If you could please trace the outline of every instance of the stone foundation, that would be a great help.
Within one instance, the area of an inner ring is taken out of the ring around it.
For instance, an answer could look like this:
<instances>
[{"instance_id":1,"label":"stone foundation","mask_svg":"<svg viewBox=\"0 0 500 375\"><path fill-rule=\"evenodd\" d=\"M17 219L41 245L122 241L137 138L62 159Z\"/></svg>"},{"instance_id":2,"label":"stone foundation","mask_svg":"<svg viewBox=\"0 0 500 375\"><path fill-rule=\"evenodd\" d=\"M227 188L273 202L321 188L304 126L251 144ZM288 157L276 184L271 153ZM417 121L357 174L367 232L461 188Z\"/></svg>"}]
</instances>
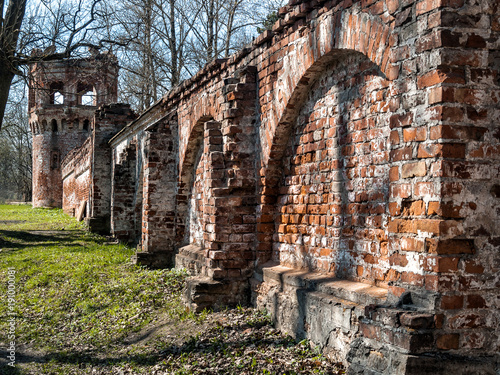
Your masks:
<instances>
[{"instance_id":1,"label":"stone foundation","mask_svg":"<svg viewBox=\"0 0 500 375\"><path fill-rule=\"evenodd\" d=\"M190 310L194 312L200 312L205 309L212 310L216 310L228 307L245 306L249 305L249 287L247 281L220 281L204 276L194 276L186 280L186 286L184 290L183 301Z\"/></svg>"},{"instance_id":2,"label":"stone foundation","mask_svg":"<svg viewBox=\"0 0 500 375\"><path fill-rule=\"evenodd\" d=\"M272 316L277 328L298 340L308 339L322 350L323 354L335 362L339 362L348 368L347 374L366 374L379 375L402 374L450 374L450 368L457 374L495 374L498 368L498 357L471 358L462 356L435 354L435 347L440 337L437 329L441 326L440 317L433 313L435 295L407 294L396 300L387 294L387 290L367 284L337 279L324 274L294 269L272 264L263 267L261 272L257 272L251 280L253 303L257 308L268 311Z\"/></svg>"},{"instance_id":3,"label":"stone foundation","mask_svg":"<svg viewBox=\"0 0 500 375\"><path fill-rule=\"evenodd\" d=\"M194 276L204 274L205 266L205 254L204 250L200 247L195 245L189 245L179 249L179 253L175 257L175 264L176 268L182 268L187 270L190 274Z\"/></svg>"},{"instance_id":4,"label":"stone foundation","mask_svg":"<svg viewBox=\"0 0 500 375\"><path fill-rule=\"evenodd\" d=\"M155 269L166 268L172 268L175 263L174 259L175 255L171 251L157 252L151 253L138 251L132 258L133 263L141 266L145 266L149 268Z\"/></svg>"}]
</instances>

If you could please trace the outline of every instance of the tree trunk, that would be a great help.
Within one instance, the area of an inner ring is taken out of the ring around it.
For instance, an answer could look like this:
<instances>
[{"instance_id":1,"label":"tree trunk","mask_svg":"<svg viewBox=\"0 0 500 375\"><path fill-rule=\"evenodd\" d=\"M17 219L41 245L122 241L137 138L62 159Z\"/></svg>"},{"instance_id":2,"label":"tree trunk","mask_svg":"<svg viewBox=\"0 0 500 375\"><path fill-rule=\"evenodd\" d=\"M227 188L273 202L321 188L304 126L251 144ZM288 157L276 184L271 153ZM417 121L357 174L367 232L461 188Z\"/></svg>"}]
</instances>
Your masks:
<instances>
[{"instance_id":1,"label":"tree trunk","mask_svg":"<svg viewBox=\"0 0 500 375\"><path fill-rule=\"evenodd\" d=\"M179 75L177 43L175 21L175 0L170 0L170 31L169 46L171 57L171 77L170 79L171 83L171 87L175 87L179 82Z\"/></svg>"},{"instance_id":2,"label":"tree trunk","mask_svg":"<svg viewBox=\"0 0 500 375\"><path fill-rule=\"evenodd\" d=\"M214 37L215 39L214 32L214 24L215 20L214 9L214 0L210 0L209 2L209 6L207 18L207 27L208 31L207 40L207 63L211 62L214 58Z\"/></svg>"},{"instance_id":3,"label":"tree trunk","mask_svg":"<svg viewBox=\"0 0 500 375\"><path fill-rule=\"evenodd\" d=\"M0 59L0 130L1 127L9 95L10 86L15 75L10 67L10 63L5 61L4 59Z\"/></svg>"},{"instance_id":4,"label":"tree trunk","mask_svg":"<svg viewBox=\"0 0 500 375\"><path fill-rule=\"evenodd\" d=\"M17 70L17 66L15 60L18 40L21 27L25 12L26 4L26 0L10 0L3 22L0 29L0 130L8 99L11 83ZM3 0L2 2L2 14L3 12Z\"/></svg>"}]
</instances>

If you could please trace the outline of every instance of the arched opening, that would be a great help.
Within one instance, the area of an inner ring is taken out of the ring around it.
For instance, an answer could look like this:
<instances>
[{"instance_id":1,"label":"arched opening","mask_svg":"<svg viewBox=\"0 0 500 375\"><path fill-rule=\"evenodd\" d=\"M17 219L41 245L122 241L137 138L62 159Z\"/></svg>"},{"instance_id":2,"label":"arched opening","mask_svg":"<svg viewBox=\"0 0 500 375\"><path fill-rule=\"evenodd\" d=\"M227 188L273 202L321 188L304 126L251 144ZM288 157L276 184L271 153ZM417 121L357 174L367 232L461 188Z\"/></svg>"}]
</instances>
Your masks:
<instances>
[{"instance_id":1,"label":"arched opening","mask_svg":"<svg viewBox=\"0 0 500 375\"><path fill-rule=\"evenodd\" d=\"M134 221L135 243L136 245L140 245L142 241L142 230L143 208L144 178L144 170L141 159L138 164L138 175L136 178L135 199L134 212Z\"/></svg>"},{"instance_id":2,"label":"arched opening","mask_svg":"<svg viewBox=\"0 0 500 375\"><path fill-rule=\"evenodd\" d=\"M267 201L276 203L267 209L274 212L274 233L272 237L272 257L285 266L323 272L335 273L337 277L356 281L383 282L388 263L387 250L387 240L383 234L383 224L386 220L389 178L387 139L389 133L387 113L383 106L387 96L387 82L379 67L362 54L354 51L344 51L338 58L320 62L321 69L314 68L313 74L309 75L307 87L302 87L304 95L292 96L295 112L285 113L278 126L279 142L273 148L265 176L266 180Z\"/></svg>"},{"instance_id":3,"label":"arched opening","mask_svg":"<svg viewBox=\"0 0 500 375\"><path fill-rule=\"evenodd\" d=\"M192 172L189 197L187 202L186 231L184 243L188 244L192 244L203 247L204 241L203 235L204 193L204 182L205 159L203 156L203 149L202 142L200 142L193 167Z\"/></svg>"},{"instance_id":4,"label":"arched opening","mask_svg":"<svg viewBox=\"0 0 500 375\"><path fill-rule=\"evenodd\" d=\"M135 211L137 167L137 146L135 142L131 142L119 155L114 166L112 186L111 223L113 235L123 241L134 244L136 240L135 221ZM115 202L119 203L116 206Z\"/></svg>"},{"instance_id":5,"label":"arched opening","mask_svg":"<svg viewBox=\"0 0 500 375\"><path fill-rule=\"evenodd\" d=\"M49 104L56 105L60 105L64 104L64 86L63 82L54 82L50 84L50 91Z\"/></svg>"},{"instance_id":6,"label":"arched opening","mask_svg":"<svg viewBox=\"0 0 500 375\"><path fill-rule=\"evenodd\" d=\"M204 175L206 161L204 155L204 123L212 118L203 118L198 121L191 131L189 139L180 172L178 193L177 197L178 205L178 213L180 220L177 226L178 237L182 245L193 244L203 248L204 243L203 232L204 234L203 220L205 192Z\"/></svg>"},{"instance_id":7,"label":"arched opening","mask_svg":"<svg viewBox=\"0 0 500 375\"><path fill-rule=\"evenodd\" d=\"M89 130L89 120L87 119L83 121L83 125L82 129L84 132L88 132Z\"/></svg>"},{"instance_id":8,"label":"arched opening","mask_svg":"<svg viewBox=\"0 0 500 375\"><path fill-rule=\"evenodd\" d=\"M78 105L91 106L95 106L97 102L97 96L96 91L93 85L90 84L78 83L77 90Z\"/></svg>"},{"instance_id":9,"label":"arched opening","mask_svg":"<svg viewBox=\"0 0 500 375\"><path fill-rule=\"evenodd\" d=\"M57 151L52 151L51 156L51 169L55 169L59 168L60 164L60 153Z\"/></svg>"},{"instance_id":10,"label":"arched opening","mask_svg":"<svg viewBox=\"0 0 500 375\"><path fill-rule=\"evenodd\" d=\"M59 132L58 131L58 126L56 118L55 120L54 118L51 122L51 131L55 133Z\"/></svg>"}]
</instances>

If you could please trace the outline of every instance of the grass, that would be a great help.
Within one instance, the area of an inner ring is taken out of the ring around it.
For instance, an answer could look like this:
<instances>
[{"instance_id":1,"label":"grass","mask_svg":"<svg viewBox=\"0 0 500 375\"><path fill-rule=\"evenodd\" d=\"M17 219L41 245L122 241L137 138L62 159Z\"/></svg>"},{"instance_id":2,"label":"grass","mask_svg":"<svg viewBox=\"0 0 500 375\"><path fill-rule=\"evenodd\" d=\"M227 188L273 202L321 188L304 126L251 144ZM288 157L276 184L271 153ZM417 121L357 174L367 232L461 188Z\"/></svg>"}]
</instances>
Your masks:
<instances>
[{"instance_id":1,"label":"grass","mask_svg":"<svg viewBox=\"0 0 500 375\"><path fill-rule=\"evenodd\" d=\"M148 270L131 264L130 258L134 250L85 231L83 224L55 209L33 209L28 206L0 205L0 293L2 300L0 306L0 374L146 374L153 373L184 374L239 373L244 369L248 373L278 373L289 364L278 363L277 357L288 358L290 363L288 373L333 373L324 370L326 361L305 342L298 343L272 329L270 317L254 310L240 308L217 314L205 312L196 316L186 311L180 299L187 273L177 270ZM6 365L10 307L3 299L7 294L9 268L15 270L16 361L20 362L13 368ZM156 332L159 316L167 329L148 340L131 343L129 338L142 334L151 327Z\"/></svg>"},{"instance_id":2,"label":"grass","mask_svg":"<svg viewBox=\"0 0 500 375\"><path fill-rule=\"evenodd\" d=\"M180 271L157 270L151 271L132 265L129 260L134 251L126 246L108 243L106 238L85 232L82 224L64 214L61 210L33 209L28 206L17 206L1 205L0 210L0 261L3 270L0 274L0 295L5 296L7 292L7 269L14 269L16 273L16 342L35 347L39 350L62 353L76 351L82 352L110 348L132 332L139 330L150 321L154 313L168 312L171 317L179 319L185 318L186 312L179 300L185 274ZM0 306L0 341L6 344L8 305L3 302Z\"/></svg>"}]
</instances>

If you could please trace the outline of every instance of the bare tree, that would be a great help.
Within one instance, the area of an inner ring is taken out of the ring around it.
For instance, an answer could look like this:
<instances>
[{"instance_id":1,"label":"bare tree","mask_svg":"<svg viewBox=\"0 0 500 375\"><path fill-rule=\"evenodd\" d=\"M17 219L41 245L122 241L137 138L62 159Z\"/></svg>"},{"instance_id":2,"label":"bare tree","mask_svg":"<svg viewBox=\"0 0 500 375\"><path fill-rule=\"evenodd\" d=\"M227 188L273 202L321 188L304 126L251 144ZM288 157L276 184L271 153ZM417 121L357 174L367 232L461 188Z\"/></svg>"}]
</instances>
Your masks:
<instances>
[{"instance_id":1,"label":"bare tree","mask_svg":"<svg viewBox=\"0 0 500 375\"><path fill-rule=\"evenodd\" d=\"M0 133L0 199L11 199L27 201L31 200L32 185L31 132L29 128L26 107L27 101L24 95L23 85L17 84L14 90L16 95L11 95L5 115L4 125Z\"/></svg>"},{"instance_id":2,"label":"bare tree","mask_svg":"<svg viewBox=\"0 0 500 375\"><path fill-rule=\"evenodd\" d=\"M192 17L184 12L187 0L125 0L117 13L117 22L122 25L122 32L128 35L133 30L139 30L139 37L131 42L127 47L121 50L119 54L123 71L121 79L121 97L127 101L132 103L136 109L143 110L148 107L170 88L176 86L183 78L187 78L191 74L186 70L185 49L186 39L191 31L190 25L183 21L180 11L182 9L184 17Z\"/></svg>"},{"instance_id":3,"label":"bare tree","mask_svg":"<svg viewBox=\"0 0 500 375\"><path fill-rule=\"evenodd\" d=\"M256 31L256 26L262 24L268 14L278 9L286 0L192 0L188 9L190 15L197 11L197 17L183 17L185 23L192 27L191 37L188 42L190 63L198 69L202 68L205 64L217 58L226 57L238 50L251 41Z\"/></svg>"},{"instance_id":4,"label":"bare tree","mask_svg":"<svg viewBox=\"0 0 500 375\"><path fill-rule=\"evenodd\" d=\"M106 23L108 6L104 0L42 0L38 3L28 5L27 0L9 0L5 10L6 0L0 0L0 127L3 120L12 81L16 75L26 75L28 66L37 61L45 61L66 58L90 48L98 49L118 44L123 45L127 44L128 40L117 39L108 33L111 29ZM41 49L41 53L32 54L33 49Z\"/></svg>"}]
</instances>

